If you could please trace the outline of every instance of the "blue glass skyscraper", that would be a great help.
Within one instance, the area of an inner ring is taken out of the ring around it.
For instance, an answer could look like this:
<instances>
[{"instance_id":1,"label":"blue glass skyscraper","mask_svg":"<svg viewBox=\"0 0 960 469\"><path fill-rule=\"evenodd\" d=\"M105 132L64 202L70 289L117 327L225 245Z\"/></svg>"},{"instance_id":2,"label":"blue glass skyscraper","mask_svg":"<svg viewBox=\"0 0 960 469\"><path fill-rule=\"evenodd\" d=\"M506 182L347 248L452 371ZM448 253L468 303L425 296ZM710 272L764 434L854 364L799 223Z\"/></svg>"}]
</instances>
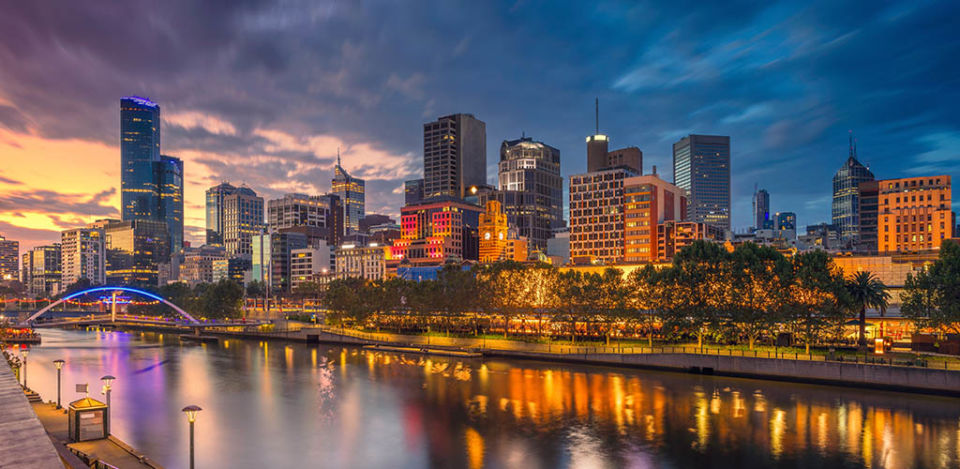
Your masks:
<instances>
[{"instance_id":1,"label":"blue glass skyscraper","mask_svg":"<svg viewBox=\"0 0 960 469\"><path fill-rule=\"evenodd\" d=\"M160 106L148 99L132 96L121 98L121 143L121 216L124 221L137 220L160 220L160 199L159 181L157 176L156 167L160 160Z\"/></svg>"},{"instance_id":2,"label":"blue glass skyscraper","mask_svg":"<svg viewBox=\"0 0 960 469\"><path fill-rule=\"evenodd\" d=\"M334 169L334 177L332 180L332 193L340 197L343 204L343 234L346 235L359 230L359 222L365 215L365 180L351 176L341 165L340 158L338 149L338 156L337 163Z\"/></svg>"},{"instance_id":3,"label":"blue glass skyscraper","mask_svg":"<svg viewBox=\"0 0 960 469\"><path fill-rule=\"evenodd\" d=\"M181 159L161 154L161 160L157 166L157 173L160 183L160 219L166 222L170 235L170 245L171 253L178 253L183 247L184 210L183 201L183 163Z\"/></svg>"}]
</instances>

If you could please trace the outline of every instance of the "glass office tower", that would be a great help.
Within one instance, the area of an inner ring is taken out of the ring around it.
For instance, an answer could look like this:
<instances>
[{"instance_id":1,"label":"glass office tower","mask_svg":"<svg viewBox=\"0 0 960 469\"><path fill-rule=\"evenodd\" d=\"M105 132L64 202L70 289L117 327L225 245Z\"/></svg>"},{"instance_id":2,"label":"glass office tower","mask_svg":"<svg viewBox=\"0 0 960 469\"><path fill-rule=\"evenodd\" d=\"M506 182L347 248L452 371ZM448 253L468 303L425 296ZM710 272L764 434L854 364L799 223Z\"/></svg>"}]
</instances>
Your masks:
<instances>
[{"instance_id":1,"label":"glass office tower","mask_svg":"<svg viewBox=\"0 0 960 469\"><path fill-rule=\"evenodd\" d=\"M692 134L673 144L674 184L688 192L688 217L690 221L701 222L720 227L726 230L730 230L731 206L730 137L728 136L694 135Z\"/></svg>"},{"instance_id":2,"label":"glass office tower","mask_svg":"<svg viewBox=\"0 0 960 469\"><path fill-rule=\"evenodd\" d=\"M160 219L166 223L169 231L170 239L170 253L179 253L183 247L184 233L183 177L183 163L181 159L169 156L163 155L156 168L160 183L160 204L159 209Z\"/></svg>"},{"instance_id":3,"label":"glass office tower","mask_svg":"<svg viewBox=\"0 0 960 469\"><path fill-rule=\"evenodd\" d=\"M860 183L872 181L876 178L871 171L857 160L856 148L851 137L850 141L848 158L841 168L837 171L833 177L832 222L838 227L843 240L856 240L860 229L859 212L860 208L859 195L859 187Z\"/></svg>"},{"instance_id":4,"label":"glass office tower","mask_svg":"<svg viewBox=\"0 0 960 469\"><path fill-rule=\"evenodd\" d=\"M331 192L339 197L343 205L343 215L344 235L358 231L359 227L359 221L365 216L365 181L359 178L353 177L341 166L339 154L337 164L334 169L334 177L332 180L332 188Z\"/></svg>"},{"instance_id":5,"label":"glass office tower","mask_svg":"<svg viewBox=\"0 0 960 469\"><path fill-rule=\"evenodd\" d=\"M160 162L160 110L159 105L147 99L133 96L121 98L121 214L123 220L159 220L160 200L160 191L155 165Z\"/></svg>"}]
</instances>

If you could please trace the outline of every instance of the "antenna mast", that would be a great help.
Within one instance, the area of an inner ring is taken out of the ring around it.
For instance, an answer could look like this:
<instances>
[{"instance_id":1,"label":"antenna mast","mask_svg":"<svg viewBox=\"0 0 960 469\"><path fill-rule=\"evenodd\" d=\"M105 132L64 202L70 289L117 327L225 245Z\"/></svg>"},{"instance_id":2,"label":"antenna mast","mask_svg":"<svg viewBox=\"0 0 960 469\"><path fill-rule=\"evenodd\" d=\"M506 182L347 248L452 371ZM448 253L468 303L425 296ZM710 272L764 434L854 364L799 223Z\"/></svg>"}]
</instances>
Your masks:
<instances>
[{"instance_id":1,"label":"antenna mast","mask_svg":"<svg viewBox=\"0 0 960 469\"><path fill-rule=\"evenodd\" d=\"M599 101L597 96L595 99L595 135L599 135Z\"/></svg>"}]
</instances>

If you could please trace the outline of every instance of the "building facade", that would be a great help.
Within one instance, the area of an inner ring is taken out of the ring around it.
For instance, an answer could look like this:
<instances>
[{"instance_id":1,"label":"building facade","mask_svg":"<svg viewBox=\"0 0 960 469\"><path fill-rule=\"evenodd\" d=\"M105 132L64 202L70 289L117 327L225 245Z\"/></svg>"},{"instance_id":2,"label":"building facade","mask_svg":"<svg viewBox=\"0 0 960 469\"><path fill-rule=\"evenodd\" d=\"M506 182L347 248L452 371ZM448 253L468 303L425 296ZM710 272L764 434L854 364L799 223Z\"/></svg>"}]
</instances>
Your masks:
<instances>
[{"instance_id":1,"label":"building facade","mask_svg":"<svg viewBox=\"0 0 960 469\"><path fill-rule=\"evenodd\" d=\"M106 264L104 234L103 230L95 227L69 229L61 232L61 263L62 281L65 288L85 278L93 285L105 284L106 278L105 262Z\"/></svg>"},{"instance_id":2,"label":"building facade","mask_svg":"<svg viewBox=\"0 0 960 469\"><path fill-rule=\"evenodd\" d=\"M470 186L486 184L486 140L485 123L470 114L456 114L441 117L434 121L423 124L424 166L424 181L423 198L429 198L439 196L447 196L463 199Z\"/></svg>"},{"instance_id":3,"label":"building facade","mask_svg":"<svg viewBox=\"0 0 960 469\"><path fill-rule=\"evenodd\" d=\"M527 240L518 235L515 229L508 224L507 215L502 211L500 203L495 200L491 200L486 203L486 211L480 215L479 224L479 262L483 263L510 260L522 262L527 260Z\"/></svg>"},{"instance_id":4,"label":"building facade","mask_svg":"<svg viewBox=\"0 0 960 469\"><path fill-rule=\"evenodd\" d=\"M331 192L339 197L342 204L343 217L343 235L358 231L360 220L364 218L365 214L365 181L359 178L353 177L342 167L338 153L338 160L334 170L334 177L332 180L332 188Z\"/></svg>"},{"instance_id":5,"label":"building facade","mask_svg":"<svg viewBox=\"0 0 960 469\"><path fill-rule=\"evenodd\" d=\"M308 227L317 228L316 233L322 233L326 240L328 245L334 246L341 242L344 230L343 207L340 197L335 194L330 194L315 196L309 196L302 194L286 194L283 198L270 200L268 204L267 224L271 232L299 227Z\"/></svg>"},{"instance_id":6,"label":"building facade","mask_svg":"<svg viewBox=\"0 0 960 469\"><path fill-rule=\"evenodd\" d=\"M770 217L770 202L769 193L764 189L759 189L755 191L753 198L753 228L758 230L761 229L768 229L772 227L772 221Z\"/></svg>"},{"instance_id":7,"label":"building facade","mask_svg":"<svg viewBox=\"0 0 960 469\"><path fill-rule=\"evenodd\" d=\"M879 182L875 180L862 182L858 186L858 221L859 225L858 234L856 240L856 251L863 253L877 253L879 248L878 239L878 214Z\"/></svg>"},{"instance_id":8,"label":"building facade","mask_svg":"<svg viewBox=\"0 0 960 469\"><path fill-rule=\"evenodd\" d=\"M623 188L625 179L638 175L633 171L624 167L570 176L569 190L570 230L570 259L576 263L588 262L609 264L621 261L624 256L624 245Z\"/></svg>"},{"instance_id":9,"label":"building facade","mask_svg":"<svg viewBox=\"0 0 960 469\"><path fill-rule=\"evenodd\" d=\"M252 249L251 240L254 235L261 232L264 226L264 199L260 197L250 188L241 186L231 193L224 196L222 202L222 214L220 218L222 222L220 235L227 257L248 257L252 255Z\"/></svg>"},{"instance_id":10,"label":"building facade","mask_svg":"<svg viewBox=\"0 0 960 469\"><path fill-rule=\"evenodd\" d=\"M328 274L331 270L332 262L331 249L325 242L317 246L292 250L290 263L291 267L291 287L294 291L302 284L308 282L312 282L316 275L323 275Z\"/></svg>"},{"instance_id":11,"label":"building facade","mask_svg":"<svg viewBox=\"0 0 960 469\"><path fill-rule=\"evenodd\" d=\"M252 279L260 281L274 289L290 293L292 286L291 253L295 250L308 248L307 238L304 234L295 232L273 232L255 235L252 239L253 250L252 257Z\"/></svg>"},{"instance_id":12,"label":"building facade","mask_svg":"<svg viewBox=\"0 0 960 469\"><path fill-rule=\"evenodd\" d=\"M657 225L657 248L656 261L669 261L680 251L698 240L710 240L719 242L724 239L724 230L714 225L696 222L672 221L667 221Z\"/></svg>"},{"instance_id":13,"label":"building facade","mask_svg":"<svg viewBox=\"0 0 960 469\"><path fill-rule=\"evenodd\" d=\"M202 283L215 283L228 278L227 259L226 254L223 248L211 246L205 246L198 248L190 249L184 252L183 262L179 264L179 280L193 287Z\"/></svg>"},{"instance_id":14,"label":"building facade","mask_svg":"<svg viewBox=\"0 0 960 469\"><path fill-rule=\"evenodd\" d=\"M399 261L406 260L414 264L432 264L441 263L450 258L461 260L479 260L479 238L478 231L481 208L450 197L440 197L427 200L419 204L406 206L401 209L401 232L400 239L396 239L390 248L389 259Z\"/></svg>"},{"instance_id":15,"label":"building facade","mask_svg":"<svg viewBox=\"0 0 960 469\"><path fill-rule=\"evenodd\" d=\"M0 235L0 281L15 280L19 278L19 241L13 240L9 240Z\"/></svg>"},{"instance_id":16,"label":"building facade","mask_svg":"<svg viewBox=\"0 0 960 469\"><path fill-rule=\"evenodd\" d=\"M236 192L237 188L228 182L222 182L222 183L207 189L205 193L205 217L206 235L205 244L212 246L223 246L224 219L224 198L227 196Z\"/></svg>"},{"instance_id":17,"label":"building facade","mask_svg":"<svg viewBox=\"0 0 960 469\"><path fill-rule=\"evenodd\" d=\"M527 239L531 248L545 252L547 242L552 236L553 230L563 226L563 180L560 173L560 153L558 149L526 137L515 140L506 140L501 144L498 168L498 189L490 194L501 204L509 224L515 227L519 236Z\"/></svg>"},{"instance_id":18,"label":"building facade","mask_svg":"<svg viewBox=\"0 0 960 469\"><path fill-rule=\"evenodd\" d=\"M713 224L726 230L730 230L731 210L731 165L730 138L726 136L698 135L691 134L673 144L674 184L687 192L689 221Z\"/></svg>"},{"instance_id":19,"label":"building facade","mask_svg":"<svg viewBox=\"0 0 960 469\"><path fill-rule=\"evenodd\" d=\"M831 207L832 215L832 224L837 225L841 232L841 239L855 241L860 230L860 222L859 187L861 183L875 180L873 173L857 160L856 149L851 138L848 158L843 165L835 174L832 181L833 187L832 203Z\"/></svg>"},{"instance_id":20,"label":"building facade","mask_svg":"<svg viewBox=\"0 0 960 469\"><path fill-rule=\"evenodd\" d=\"M357 277L369 280L383 280L386 275L386 262L388 247L376 246L359 246L346 245L336 248L335 255L336 272L338 277Z\"/></svg>"},{"instance_id":21,"label":"building facade","mask_svg":"<svg viewBox=\"0 0 960 469\"><path fill-rule=\"evenodd\" d=\"M877 231L879 251L884 253L895 252L913 252L939 249L943 240L954 237L955 215L952 209L952 198L951 177L947 175L882 180L878 181L879 190L878 195Z\"/></svg>"},{"instance_id":22,"label":"building facade","mask_svg":"<svg viewBox=\"0 0 960 469\"><path fill-rule=\"evenodd\" d=\"M55 244L36 247L23 254L22 276L21 280L27 288L29 295L33 297L44 297L48 298L61 292L63 286L62 279L60 244Z\"/></svg>"},{"instance_id":23,"label":"building facade","mask_svg":"<svg viewBox=\"0 0 960 469\"><path fill-rule=\"evenodd\" d=\"M115 285L156 286L159 281L159 265L170 261L169 234L165 223L161 221L145 220L120 221L104 223L105 269L106 284Z\"/></svg>"},{"instance_id":24,"label":"building facade","mask_svg":"<svg viewBox=\"0 0 960 469\"><path fill-rule=\"evenodd\" d=\"M417 179L405 181L404 186L404 205L410 205L420 203L424 198L424 179Z\"/></svg>"},{"instance_id":25,"label":"building facade","mask_svg":"<svg viewBox=\"0 0 960 469\"><path fill-rule=\"evenodd\" d=\"M662 180L656 175L646 175L627 178L623 181L623 246L623 261L627 263L652 262L658 258L658 225L667 221L682 220L686 217L686 205L685 192L672 184Z\"/></svg>"},{"instance_id":26,"label":"building facade","mask_svg":"<svg viewBox=\"0 0 960 469\"><path fill-rule=\"evenodd\" d=\"M161 160L157 167L157 175L159 179L160 195L160 219L166 223L170 237L170 248L173 253L178 252L183 248L184 234L183 170L183 162L178 158L161 154Z\"/></svg>"}]
</instances>

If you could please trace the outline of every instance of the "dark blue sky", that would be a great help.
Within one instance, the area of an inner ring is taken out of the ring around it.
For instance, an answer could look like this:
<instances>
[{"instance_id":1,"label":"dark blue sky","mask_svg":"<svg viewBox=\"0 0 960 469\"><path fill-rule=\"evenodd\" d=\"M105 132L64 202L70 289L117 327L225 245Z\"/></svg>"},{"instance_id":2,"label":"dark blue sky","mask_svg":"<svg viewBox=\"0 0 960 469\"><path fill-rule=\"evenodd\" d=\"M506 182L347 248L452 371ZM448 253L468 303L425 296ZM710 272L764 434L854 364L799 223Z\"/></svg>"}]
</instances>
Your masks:
<instances>
[{"instance_id":1,"label":"dark blue sky","mask_svg":"<svg viewBox=\"0 0 960 469\"><path fill-rule=\"evenodd\" d=\"M500 141L525 133L561 149L564 176L585 170L585 136L593 132L593 98L600 98L600 127L616 147L634 145L643 149L645 172L655 163L663 177L671 179L671 144L687 133L728 134L732 140L734 227L748 227L754 183L770 191L772 211L796 211L800 226L830 220L831 176L846 158L848 129L858 137L860 158L881 178L937 173L957 175L960 164L959 32L960 2L580 2L512 1L433 2L265 0L261 1L41 2L6 2L0 21L0 127L9 143L24 135L118 144L118 98L129 93L148 96L161 104L164 114L163 153L182 156L187 162L188 232L198 234L202 221L197 194L218 180L245 181L268 197L293 189L310 192L328 191L336 145L343 145L346 168L368 179L368 212L399 212L402 180L420 175L422 122L450 113L470 112L486 122L491 183ZM23 184L0 205L0 232L16 226L11 199L26 204L37 185L9 173L0 175ZM114 204L101 190L83 189L92 196L81 203Z\"/></svg>"}]
</instances>

